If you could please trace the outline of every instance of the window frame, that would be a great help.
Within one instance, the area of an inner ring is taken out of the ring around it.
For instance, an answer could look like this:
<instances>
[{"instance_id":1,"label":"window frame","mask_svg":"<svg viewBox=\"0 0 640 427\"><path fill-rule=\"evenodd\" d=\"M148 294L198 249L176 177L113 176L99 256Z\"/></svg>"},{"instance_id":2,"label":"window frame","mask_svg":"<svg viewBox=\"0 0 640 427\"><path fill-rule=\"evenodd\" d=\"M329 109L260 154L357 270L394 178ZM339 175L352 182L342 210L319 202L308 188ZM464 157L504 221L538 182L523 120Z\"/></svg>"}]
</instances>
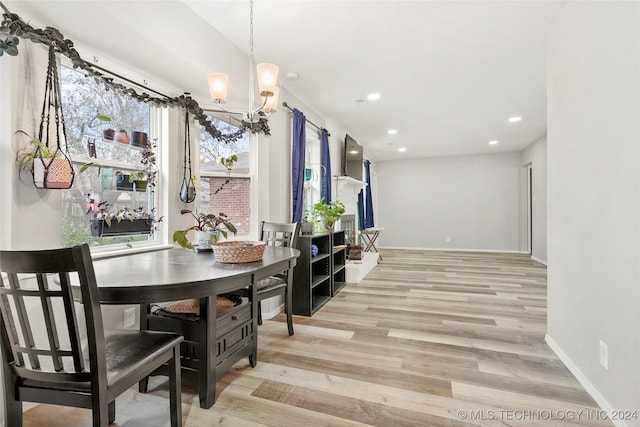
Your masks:
<instances>
[{"instance_id":1,"label":"window frame","mask_svg":"<svg viewBox=\"0 0 640 427\"><path fill-rule=\"evenodd\" d=\"M200 160L201 151L200 136L201 132L197 133L197 151L195 166L198 183L203 178L230 178L249 179L249 217L248 221L249 227L249 233L229 236L229 239L239 240L252 238L257 235L257 223L255 215L257 203L257 199L256 160L257 159L256 152L257 147L256 138L251 132L247 130L249 139L248 144L248 172L220 172L202 171L200 167L201 165ZM212 117L229 123L226 118L224 113L209 111L204 110L206 114ZM201 199L197 195L196 204L197 208L201 209ZM201 125L196 122L199 130ZM197 191L202 191L200 187Z\"/></svg>"},{"instance_id":2,"label":"window frame","mask_svg":"<svg viewBox=\"0 0 640 427\"><path fill-rule=\"evenodd\" d=\"M162 212L164 195L167 190L162 178L162 158L166 150L165 144L161 143L166 139L167 127L164 122L168 120L168 116L162 112L163 108L148 103L149 113L149 139L157 138L157 144L155 149L156 163L158 170L156 176L155 187L153 190L153 206L156 212L156 218L162 218L167 216L167 213ZM95 246L90 244L90 249L93 257L98 258L160 249L164 247L168 247L167 238L166 225L161 221L153 233L153 240L134 241L122 242ZM67 57L61 57L60 63L60 67L66 67L82 74L86 74L81 70L74 69L72 62ZM61 210L60 223L61 228L65 217L65 214ZM102 167L102 165L98 165L95 167ZM127 95L118 95L124 97Z\"/></svg>"}]
</instances>

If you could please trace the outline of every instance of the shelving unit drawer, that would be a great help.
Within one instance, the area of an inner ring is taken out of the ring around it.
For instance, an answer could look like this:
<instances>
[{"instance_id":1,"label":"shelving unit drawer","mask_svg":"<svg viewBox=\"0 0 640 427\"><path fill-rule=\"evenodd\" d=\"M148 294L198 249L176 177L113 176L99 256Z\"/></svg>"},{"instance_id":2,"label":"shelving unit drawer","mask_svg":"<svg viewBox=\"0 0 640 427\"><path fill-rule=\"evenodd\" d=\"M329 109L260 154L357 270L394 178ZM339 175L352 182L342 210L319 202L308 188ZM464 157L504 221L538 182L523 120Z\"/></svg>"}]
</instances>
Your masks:
<instances>
[{"instance_id":1,"label":"shelving unit drawer","mask_svg":"<svg viewBox=\"0 0 640 427\"><path fill-rule=\"evenodd\" d=\"M245 322L251 320L251 304L245 299L243 299L243 303L229 310L229 312L224 314L217 318L216 331L216 336L221 337Z\"/></svg>"},{"instance_id":2,"label":"shelving unit drawer","mask_svg":"<svg viewBox=\"0 0 640 427\"><path fill-rule=\"evenodd\" d=\"M218 339L217 340L217 345L216 364L219 364L236 351L242 348L253 339L252 322L248 321L235 327L229 332Z\"/></svg>"}]
</instances>

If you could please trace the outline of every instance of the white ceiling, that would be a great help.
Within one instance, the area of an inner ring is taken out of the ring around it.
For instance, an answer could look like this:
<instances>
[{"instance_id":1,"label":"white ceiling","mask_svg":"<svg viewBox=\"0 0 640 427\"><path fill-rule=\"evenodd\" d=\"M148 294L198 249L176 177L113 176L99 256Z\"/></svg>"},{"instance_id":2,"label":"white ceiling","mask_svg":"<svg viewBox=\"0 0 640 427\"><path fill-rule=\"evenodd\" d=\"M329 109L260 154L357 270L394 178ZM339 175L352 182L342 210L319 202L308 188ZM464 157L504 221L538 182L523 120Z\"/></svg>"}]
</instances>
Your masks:
<instances>
[{"instance_id":1,"label":"white ceiling","mask_svg":"<svg viewBox=\"0 0 640 427\"><path fill-rule=\"evenodd\" d=\"M562 1L400 1L254 0L255 62L273 62L280 66L281 84L321 115L339 122L362 144L370 157L377 160L514 151L519 151L546 134L546 31ZM50 1L6 1L7 6L27 20L31 18L60 29L69 39L78 40L135 64L140 70L149 70L177 87L206 97L206 72L216 70L246 77L246 69L230 69L223 59L248 52L248 1ZM235 50L217 43L218 32L237 46ZM356 103L371 92L380 92L381 100ZM286 72L296 72L301 77L296 81L286 81ZM515 124L507 122L510 116L522 116L522 122ZM229 89L247 90L236 81ZM386 135L390 127L399 130L396 136ZM489 140L498 140L500 144L489 146ZM397 152L399 147L407 147L406 153Z\"/></svg>"}]
</instances>

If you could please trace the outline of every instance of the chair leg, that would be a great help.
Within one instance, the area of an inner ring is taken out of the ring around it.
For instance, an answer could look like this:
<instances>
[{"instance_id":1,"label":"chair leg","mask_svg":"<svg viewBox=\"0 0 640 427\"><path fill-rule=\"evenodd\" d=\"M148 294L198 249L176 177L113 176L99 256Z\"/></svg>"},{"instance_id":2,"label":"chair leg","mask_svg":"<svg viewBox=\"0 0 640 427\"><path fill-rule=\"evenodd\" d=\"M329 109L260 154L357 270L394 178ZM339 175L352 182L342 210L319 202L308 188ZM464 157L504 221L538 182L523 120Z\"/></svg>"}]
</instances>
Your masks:
<instances>
[{"instance_id":1,"label":"chair leg","mask_svg":"<svg viewBox=\"0 0 640 427\"><path fill-rule=\"evenodd\" d=\"M114 400L108 404L108 419L109 425L113 424L115 422L116 408L116 401Z\"/></svg>"},{"instance_id":2,"label":"chair leg","mask_svg":"<svg viewBox=\"0 0 640 427\"><path fill-rule=\"evenodd\" d=\"M149 377L145 377L145 378L140 381L139 380L138 388L140 393L146 393L148 389L148 385Z\"/></svg>"},{"instance_id":3,"label":"chair leg","mask_svg":"<svg viewBox=\"0 0 640 427\"><path fill-rule=\"evenodd\" d=\"M170 417L171 427L181 427L182 425L181 388L181 378L180 355L180 347L175 345L173 352L173 357L169 362L170 401Z\"/></svg>"},{"instance_id":4,"label":"chair leg","mask_svg":"<svg viewBox=\"0 0 640 427\"><path fill-rule=\"evenodd\" d=\"M285 294L285 312L287 320L288 332L289 336L295 335L294 334L292 314L292 298L291 293L287 291Z\"/></svg>"},{"instance_id":5,"label":"chair leg","mask_svg":"<svg viewBox=\"0 0 640 427\"><path fill-rule=\"evenodd\" d=\"M21 401L17 401L13 399L12 393L7 393L7 388L5 387L5 397L4 401L5 405L5 426L9 426L22 427L23 423L23 410Z\"/></svg>"},{"instance_id":6,"label":"chair leg","mask_svg":"<svg viewBox=\"0 0 640 427\"><path fill-rule=\"evenodd\" d=\"M107 403L102 401L101 397L97 397L92 399L93 403L92 411L93 427L107 427L111 424L110 420L112 408L113 404L113 415L115 419L115 401Z\"/></svg>"},{"instance_id":7,"label":"chair leg","mask_svg":"<svg viewBox=\"0 0 640 427\"><path fill-rule=\"evenodd\" d=\"M287 272L287 285L285 289L285 313L287 318L288 332L290 336L294 335L293 323L292 312L292 294L293 274L293 270L291 267Z\"/></svg>"}]
</instances>

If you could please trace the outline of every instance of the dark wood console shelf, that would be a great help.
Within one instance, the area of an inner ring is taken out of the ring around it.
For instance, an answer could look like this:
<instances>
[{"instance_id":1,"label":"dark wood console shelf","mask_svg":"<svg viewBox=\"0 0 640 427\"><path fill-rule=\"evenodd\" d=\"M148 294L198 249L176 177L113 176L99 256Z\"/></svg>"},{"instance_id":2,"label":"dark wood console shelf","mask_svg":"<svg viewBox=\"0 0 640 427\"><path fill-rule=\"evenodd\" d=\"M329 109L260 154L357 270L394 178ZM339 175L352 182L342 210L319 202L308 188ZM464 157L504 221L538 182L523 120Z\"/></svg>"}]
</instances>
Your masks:
<instances>
[{"instance_id":1,"label":"dark wood console shelf","mask_svg":"<svg viewBox=\"0 0 640 427\"><path fill-rule=\"evenodd\" d=\"M293 294L293 314L311 316L323 306L345 286L345 279L346 249L344 231L335 232L310 235L302 235L298 237L297 248L301 253L294 271ZM313 255L314 245L317 249L317 255Z\"/></svg>"}]
</instances>

